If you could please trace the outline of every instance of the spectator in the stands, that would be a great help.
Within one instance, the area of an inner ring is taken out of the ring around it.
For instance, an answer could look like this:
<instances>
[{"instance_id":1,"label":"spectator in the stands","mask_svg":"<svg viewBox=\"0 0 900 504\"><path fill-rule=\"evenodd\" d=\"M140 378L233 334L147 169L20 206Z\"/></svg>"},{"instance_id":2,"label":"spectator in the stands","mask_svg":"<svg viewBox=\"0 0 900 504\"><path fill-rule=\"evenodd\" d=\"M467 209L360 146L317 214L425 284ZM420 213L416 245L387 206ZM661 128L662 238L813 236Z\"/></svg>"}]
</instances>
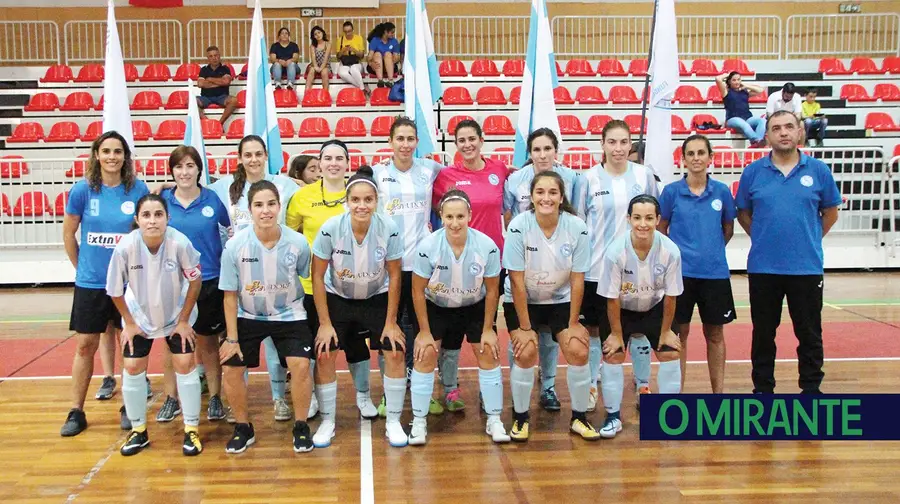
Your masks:
<instances>
[{"instance_id":1,"label":"spectator in the stands","mask_svg":"<svg viewBox=\"0 0 900 504\"><path fill-rule=\"evenodd\" d=\"M291 161L288 176L301 186L313 183L322 177L318 159L317 157L306 155L301 155L296 157Z\"/></svg>"},{"instance_id":2,"label":"spectator in the stands","mask_svg":"<svg viewBox=\"0 0 900 504\"><path fill-rule=\"evenodd\" d=\"M817 90L812 88L807 91L805 102L802 103L802 118L805 127L807 144L811 146L812 140L816 138L818 147L823 147L825 132L828 124L828 120L824 113L821 112L821 104L816 101L817 95Z\"/></svg>"},{"instance_id":3,"label":"spectator in the stands","mask_svg":"<svg viewBox=\"0 0 900 504\"><path fill-rule=\"evenodd\" d=\"M643 164L644 160L645 150L645 143L642 141L636 141L632 143L628 157L628 161L634 163Z\"/></svg>"},{"instance_id":4,"label":"spectator in the stands","mask_svg":"<svg viewBox=\"0 0 900 504\"><path fill-rule=\"evenodd\" d=\"M774 93L768 98L766 110L768 117L780 110L785 110L794 114L798 119L801 118L801 106L802 100L793 83L788 82L783 87L780 93Z\"/></svg>"},{"instance_id":5,"label":"spectator in the stands","mask_svg":"<svg viewBox=\"0 0 900 504\"><path fill-rule=\"evenodd\" d=\"M196 99L200 109L199 114L202 119L207 118L203 110L214 104L225 108L218 122L224 125L227 120L237 107L237 99L229 94L229 87L233 78L231 70L228 66L221 64L221 57L218 47L212 45L206 49L209 64L200 69L198 85L201 89L201 95Z\"/></svg>"},{"instance_id":6,"label":"spectator in the stands","mask_svg":"<svg viewBox=\"0 0 900 504\"><path fill-rule=\"evenodd\" d=\"M280 88L285 81L283 80L286 73L286 87L292 90L299 68L299 64L300 50L298 45L290 39L290 32L288 28L282 26L278 33L278 39L270 48L269 60L272 65L271 68L272 75L276 88Z\"/></svg>"},{"instance_id":7,"label":"spectator in the stands","mask_svg":"<svg viewBox=\"0 0 900 504\"><path fill-rule=\"evenodd\" d=\"M327 92L329 87L331 46L325 31L318 25L312 28L310 32L311 48L311 53L310 62L306 72L306 90L309 91L312 87L317 74L321 77L323 90Z\"/></svg>"},{"instance_id":8,"label":"spectator in the stands","mask_svg":"<svg viewBox=\"0 0 900 504\"><path fill-rule=\"evenodd\" d=\"M394 79L396 63L400 52L399 43L395 37L396 26L389 21L378 25L370 32L367 38L369 43L368 72L376 75L378 82L378 87L391 87Z\"/></svg>"},{"instance_id":9,"label":"spectator in the stands","mask_svg":"<svg viewBox=\"0 0 900 504\"><path fill-rule=\"evenodd\" d=\"M739 72L732 72L716 77L716 84L722 96L726 114L726 127L740 130L749 141L752 148L763 147L765 143L766 120L760 117L754 117L750 110L749 103L750 97L755 96L763 92L762 88L755 85L743 83Z\"/></svg>"},{"instance_id":10,"label":"spectator in the stands","mask_svg":"<svg viewBox=\"0 0 900 504\"><path fill-rule=\"evenodd\" d=\"M363 90L368 94L369 90L363 79L362 72L362 62L366 53L365 42L362 36L354 33L354 26L352 22L346 21L342 26L343 34L339 40L339 45L337 55L340 62L338 74L343 81L359 89Z\"/></svg>"}]
</instances>

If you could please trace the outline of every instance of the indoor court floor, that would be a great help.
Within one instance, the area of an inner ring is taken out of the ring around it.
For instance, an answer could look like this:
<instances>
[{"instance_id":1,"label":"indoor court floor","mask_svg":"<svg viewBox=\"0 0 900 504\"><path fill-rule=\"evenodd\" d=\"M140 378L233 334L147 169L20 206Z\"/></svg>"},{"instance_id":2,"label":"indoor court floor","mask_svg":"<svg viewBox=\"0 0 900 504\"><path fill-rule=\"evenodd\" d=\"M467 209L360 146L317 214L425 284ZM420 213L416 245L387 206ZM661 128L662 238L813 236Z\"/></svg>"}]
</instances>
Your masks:
<instances>
[{"instance_id":1,"label":"indoor court floor","mask_svg":"<svg viewBox=\"0 0 900 504\"><path fill-rule=\"evenodd\" d=\"M290 446L291 422L274 422L266 373L251 374L250 396L257 443L242 455L225 455L224 446L233 429L226 422L206 422L204 409L200 426L205 451L198 457L181 456L181 417L168 424L156 424L155 415L164 398L161 376L151 376L154 391L147 417L151 446L137 456L126 458L117 453L125 433L118 429L120 394L105 403L92 399L100 378L93 380L85 407L90 428L76 438L60 438L59 431L70 405L70 371L75 342L67 330L72 288L0 289L0 493L1 503L372 503L597 503L715 502L740 503L900 503L900 442L640 442L633 391L626 390L622 411L625 430L613 440L587 442L568 434L569 405L564 366L560 366L556 384L564 410L552 414L539 409L536 386L531 413L531 439L525 444L494 445L484 433L484 416L479 412L477 375L470 349L464 347L459 380L467 410L429 418L428 444L424 447L390 448L384 436L383 421L359 421L349 374L339 373L337 435L331 447L295 455ZM890 393L900 392L900 273L830 273L825 278L824 336L826 360L823 392ZM727 351L726 392L751 392L749 355L751 329L746 276L732 277L739 319L726 328ZM796 343L785 308L778 338L777 392L797 393ZM710 391L699 322L691 332L686 392L702 393ZM373 358L372 394L377 403L381 395L381 381ZM160 345L155 345L150 373L160 373ZM504 401L509 404L508 370L504 370ZM603 408L588 416L596 424L602 424ZM509 429L512 414L507 407L502 418ZM408 395L404 422L411 420Z\"/></svg>"}]
</instances>

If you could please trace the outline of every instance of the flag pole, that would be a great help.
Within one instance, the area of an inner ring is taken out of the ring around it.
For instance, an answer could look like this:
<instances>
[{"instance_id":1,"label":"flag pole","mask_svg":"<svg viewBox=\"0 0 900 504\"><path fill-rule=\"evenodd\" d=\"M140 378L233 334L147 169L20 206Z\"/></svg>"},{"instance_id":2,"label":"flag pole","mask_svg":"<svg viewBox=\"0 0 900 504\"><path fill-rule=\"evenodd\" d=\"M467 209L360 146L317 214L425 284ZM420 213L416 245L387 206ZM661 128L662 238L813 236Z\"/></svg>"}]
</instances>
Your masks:
<instances>
[{"instance_id":1,"label":"flag pole","mask_svg":"<svg viewBox=\"0 0 900 504\"><path fill-rule=\"evenodd\" d=\"M654 7L651 25L650 46L648 52L648 69L643 89L642 108L639 137L639 146L644 140L644 133L646 128L645 124L648 104L650 98L649 87L650 79L651 77L650 72L653 54L653 47L659 2L659 0L654 0Z\"/></svg>"}]
</instances>

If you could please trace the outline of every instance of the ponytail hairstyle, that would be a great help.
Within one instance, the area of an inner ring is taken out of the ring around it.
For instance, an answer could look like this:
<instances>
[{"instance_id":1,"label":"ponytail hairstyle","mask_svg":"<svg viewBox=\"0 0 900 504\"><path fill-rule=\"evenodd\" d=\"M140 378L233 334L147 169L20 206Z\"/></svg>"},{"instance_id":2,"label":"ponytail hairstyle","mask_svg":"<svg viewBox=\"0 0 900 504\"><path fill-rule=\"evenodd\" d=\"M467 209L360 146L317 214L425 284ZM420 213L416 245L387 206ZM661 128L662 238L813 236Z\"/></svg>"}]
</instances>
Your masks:
<instances>
[{"instance_id":1,"label":"ponytail hairstyle","mask_svg":"<svg viewBox=\"0 0 900 504\"><path fill-rule=\"evenodd\" d=\"M242 195L244 186L247 180L246 170L239 158L239 160L236 171L234 175L233 181L229 188L229 197L232 205L236 205ZM264 152L266 152L266 145L262 138L256 135L247 135L239 142L238 152L240 158L244 149L245 144L251 142L258 142L262 147Z\"/></svg>"},{"instance_id":2,"label":"ponytail hairstyle","mask_svg":"<svg viewBox=\"0 0 900 504\"><path fill-rule=\"evenodd\" d=\"M545 127L534 130L527 138L527 148L528 158L523 165L523 167L533 164L533 160L531 158L531 149L534 140L541 137L545 137L549 138L555 150L558 152L559 148L559 141L557 136L554 131Z\"/></svg>"},{"instance_id":3,"label":"ponytail hairstyle","mask_svg":"<svg viewBox=\"0 0 900 504\"><path fill-rule=\"evenodd\" d=\"M359 183L371 185L375 193L377 200L378 194L377 185L374 180L374 170L368 165L361 165L357 170L355 174L350 177L346 186L346 194L348 198L352 186Z\"/></svg>"},{"instance_id":4,"label":"ponytail hairstyle","mask_svg":"<svg viewBox=\"0 0 900 504\"><path fill-rule=\"evenodd\" d=\"M565 182L559 174L551 170L547 170L536 174L531 182L529 195L532 195L538 182L544 178L550 178L555 181L562 196L562 200L559 207L560 213L565 212L569 213L573 215L577 215L576 210L566 196L565 187ZM535 208L532 200L529 204L528 210L534 212Z\"/></svg>"},{"instance_id":5,"label":"ponytail hairstyle","mask_svg":"<svg viewBox=\"0 0 900 504\"><path fill-rule=\"evenodd\" d=\"M469 196L464 191L457 189L449 189L440 200L438 207L439 214L442 213L443 208L444 204L450 201L458 200L463 201L466 205L469 212L471 215L471 204Z\"/></svg>"},{"instance_id":6,"label":"ponytail hairstyle","mask_svg":"<svg viewBox=\"0 0 900 504\"><path fill-rule=\"evenodd\" d=\"M646 194L640 194L631 199L628 205L627 215L630 216L632 215L634 205L639 204L647 204L645 203L653 204L655 208L655 212L657 216L661 216L660 206L659 202L656 197Z\"/></svg>"},{"instance_id":7,"label":"ponytail hairstyle","mask_svg":"<svg viewBox=\"0 0 900 504\"><path fill-rule=\"evenodd\" d=\"M132 230L138 229L139 227L137 220L141 208L145 203L152 202L156 202L160 203L168 218L169 215L168 207L165 200L160 194L148 193L140 198L137 202L135 206L134 218L132 222Z\"/></svg>"}]
</instances>

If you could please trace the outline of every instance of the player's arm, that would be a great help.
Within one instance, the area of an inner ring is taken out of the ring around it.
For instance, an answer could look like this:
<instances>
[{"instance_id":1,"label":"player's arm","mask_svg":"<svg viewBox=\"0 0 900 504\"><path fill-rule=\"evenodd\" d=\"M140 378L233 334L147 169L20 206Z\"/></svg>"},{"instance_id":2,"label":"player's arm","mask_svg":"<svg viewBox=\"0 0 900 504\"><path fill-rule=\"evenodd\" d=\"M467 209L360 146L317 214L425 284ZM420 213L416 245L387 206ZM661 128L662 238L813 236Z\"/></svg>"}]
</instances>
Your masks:
<instances>
[{"instance_id":1,"label":"player's arm","mask_svg":"<svg viewBox=\"0 0 900 504\"><path fill-rule=\"evenodd\" d=\"M81 219L80 215L74 215L66 213L64 217L63 226L63 239L65 251L70 261L74 268L77 268L79 250L79 246L76 239L76 234L80 225Z\"/></svg>"},{"instance_id":2,"label":"player's arm","mask_svg":"<svg viewBox=\"0 0 900 504\"><path fill-rule=\"evenodd\" d=\"M824 237L838 220L838 207L837 206L829 208L821 210L822 226L822 236Z\"/></svg>"}]
</instances>

